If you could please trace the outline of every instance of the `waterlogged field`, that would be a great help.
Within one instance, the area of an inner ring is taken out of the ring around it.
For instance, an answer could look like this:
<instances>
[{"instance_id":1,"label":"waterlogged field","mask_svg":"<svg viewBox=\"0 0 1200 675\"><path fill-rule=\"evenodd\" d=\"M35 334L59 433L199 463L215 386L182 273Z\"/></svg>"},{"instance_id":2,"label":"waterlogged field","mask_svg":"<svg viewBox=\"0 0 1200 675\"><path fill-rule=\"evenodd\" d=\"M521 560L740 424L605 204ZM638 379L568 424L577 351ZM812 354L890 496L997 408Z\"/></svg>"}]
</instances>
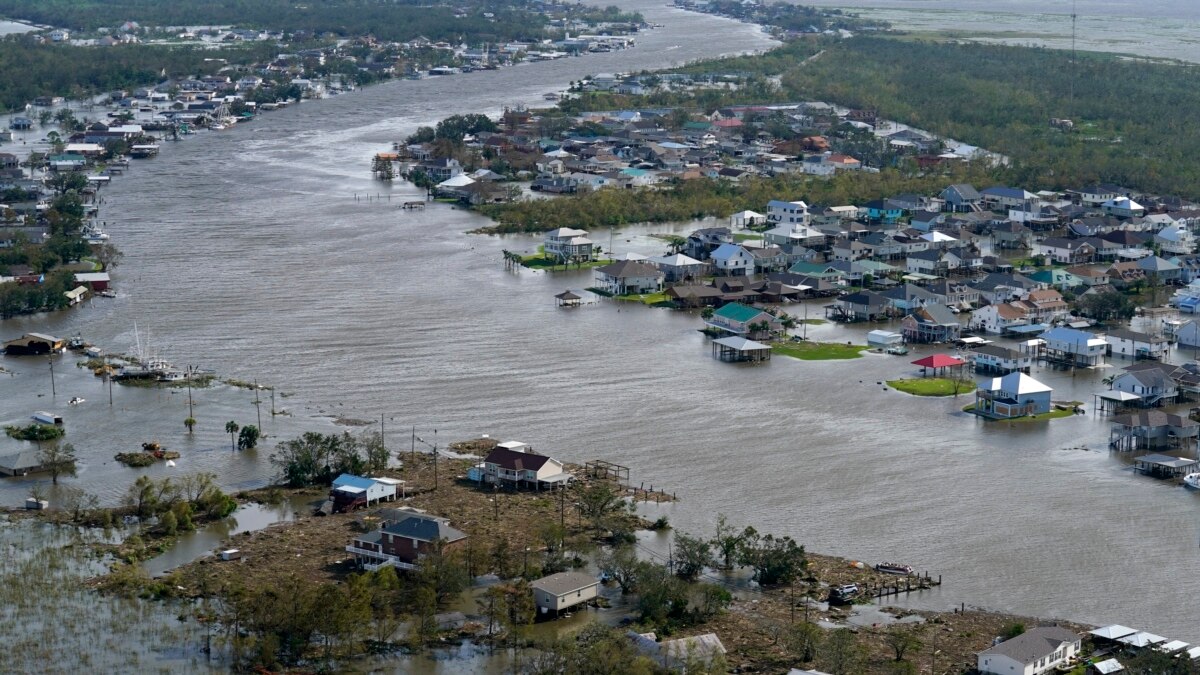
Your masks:
<instances>
[{"instance_id":1,"label":"waterlogged field","mask_svg":"<svg viewBox=\"0 0 1200 675\"><path fill-rule=\"evenodd\" d=\"M54 526L36 519L0 517L0 638L6 646L2 670L9 672L46 672L64 664L63 657L69 654L74 668L87 672L177 672L182 668L190 672L216 672L220 668L206 664L204 627L191 620L179 620L188 607L173 602L147 602L104 595L87 588L86 580L107 570L106 562L90 553L89 542L112 542L117 533Z\"/></svg>"}]
</instances>

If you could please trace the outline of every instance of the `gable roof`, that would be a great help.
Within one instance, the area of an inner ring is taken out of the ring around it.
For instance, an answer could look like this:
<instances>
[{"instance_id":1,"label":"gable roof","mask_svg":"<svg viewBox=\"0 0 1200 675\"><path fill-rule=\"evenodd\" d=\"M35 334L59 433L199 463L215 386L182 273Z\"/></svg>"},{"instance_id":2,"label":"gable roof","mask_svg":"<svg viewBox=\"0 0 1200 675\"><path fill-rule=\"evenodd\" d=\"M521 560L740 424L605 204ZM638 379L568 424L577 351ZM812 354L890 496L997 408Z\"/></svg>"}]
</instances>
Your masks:
<instances>
[{"instance_id":1,"label":"gable roof","mask_svg":"<svg viewBox=\"0 0 1200 675\"><path fill-rule=\"evenodd\" d=\"M1052 388L1030 376L1018 371L998 378L992 378L990 384L984 388L989 391L1000 391L1011 392L1017 395L1052 392Z\"/></svg>"},{"instance_id":2,"label":"gable roof","mask_svg":"<svg viewBox=\"0 0 1200 675\"><path fill-rule=\"evenodd\" d=\"M485 459L485 463L494 464L502 468L518 471L537 471L549 461L549 457L527 452L521 452L501 447L497 447L490 452Z\"/></svg>"},{"instance_id":3,"label":"gable roof","mask_svg":"<svg viewBox=\"0 0 1200 675\"><path fill-rule=\"evenodd\" d=\"M588 574L577 572L561 572L541 578L530 583L531 587L536 590L541 590L549 594L559 596L595 585L600 583L596 578Z\"/></svg>"},{"instance_id":4,"label":"gable roof","mask_svg":"<svg viewBox=\"0 0 1200 675\"><path fill-rule=\"evenodd\" d=\"M736 302L725 304L714 313L714 317L720 317L724 319L741 323L749 322L759 316L764 311Z\"/></svg>"},{"instance_id":5,"label":"gable roof","mask_svg":"<svg viewBox=\"0 0 1200 675\"><path fill-rule=\"evenodd\" d=\"M624 260L597 268L597 271L610 277L617 278L635 278L658 277L662 276L662 272L655 267L640 261L627 260Z\"/></svg>"},{"instance_id":6,"label":"gable roof","mask_svg":"<svg viewBox=\"0 0 1200 675\"><path fill-rule=\"evenodd\" d=\"M403 519L389 524L382 528L382 531L392 535L412 539L418 541L430 542L441 540L448 542L454 542L464 539L468 536L456 528L450 527L448 522L444 519L416 513L412 513Z\"/></svg>"},{"instance_id":7,"label":"gable roof","mask_svg":"<svg viewBox=\"0 0 1200 675\"><path fill-rule=\"evenodd\" d=\"M1079 641L1080 637L1072 631L1058 627L1038 627L1016 636L980 653L1002 655L1021 663L1028 665L1057 651L1063 643L1073 643Z\"/></svg>"}]
</instances>

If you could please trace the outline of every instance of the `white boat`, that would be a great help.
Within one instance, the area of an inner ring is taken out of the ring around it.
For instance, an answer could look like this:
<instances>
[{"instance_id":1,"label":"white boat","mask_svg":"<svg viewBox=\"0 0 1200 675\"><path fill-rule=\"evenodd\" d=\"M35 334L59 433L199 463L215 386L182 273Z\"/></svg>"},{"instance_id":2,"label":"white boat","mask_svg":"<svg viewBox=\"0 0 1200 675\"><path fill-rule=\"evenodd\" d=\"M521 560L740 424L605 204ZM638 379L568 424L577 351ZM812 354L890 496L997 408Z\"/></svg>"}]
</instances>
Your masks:
<instances>
[{"instance_id":1,"label":"white boat","mask_svg":"<svg viewBox=\"0 0 1200 675\"><path fill-rule=\"evenodd\" d=\"M98 226L93 223L88 223L82 228L81 233L84 239L90 243L102 243L110 239L110 235L105 232Z\"/></svg>"},{"instance_id":2,"label":"white boat","mask_svg":"<svg viewBox=\"0 0 1200 675\"><path fill-rule=\"evenodd\" d=\"M87 400L81 397L74 397L69 400L69 405L74 406L80 405Z\"/></svg>"},{"instance_id":3,"label":"white boat","mask_svg":"<svg viewBox=\"0 0 1200 675\"><path fill-rule=\"evenodd\" d=\"M1187 475L1183 479L1185 485L1190 488L1196 489L1200 489L1200 473L1191 473Z\"/></svg>"}]
</instances>

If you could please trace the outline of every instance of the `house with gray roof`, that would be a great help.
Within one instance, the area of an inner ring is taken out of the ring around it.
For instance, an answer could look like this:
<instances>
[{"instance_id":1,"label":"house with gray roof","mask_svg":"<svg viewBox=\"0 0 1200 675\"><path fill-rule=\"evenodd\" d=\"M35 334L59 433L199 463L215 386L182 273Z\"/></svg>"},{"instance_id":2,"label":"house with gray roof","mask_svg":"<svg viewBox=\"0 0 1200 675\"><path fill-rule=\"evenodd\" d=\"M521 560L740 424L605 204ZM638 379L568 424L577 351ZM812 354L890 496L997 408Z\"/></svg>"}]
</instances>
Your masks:
<instances>
[{"instance_id":1,"label":"house with gray roof","mask_svg":"<svg viewBox=\"0 0 1200 675\"><path fill-rule=\"evenodd\" d=\"M11 476L21 476L45 471L46 469L36 450L24 450L19 452L0 457L0 475Z\"/></svg>"},{"instance_id":2,"label":"house with gray roof","mask_svg":"<svg viewBox=\"0 0 1200 675\"><path fill-rule=\"evenodd\" d=\"M1038 675L1052 671L1059 665L1076 657L1081 647L1081 637L1074 632L1060 627L1038 627L1005 641L977 654L977 669L980 673L1000 675Z\"/></svg>"},{"instance_id":3,"label":"house with gray roof","mask_svg":"<svg viewBox=\"0 0 1200 675\"><path fill-rule=\"evenodd\" d=\"M944 189L939 195L944 202L946 210L956 212L978 211L983 197L971 184L954 184Z\"/></svg>"},{"instance_id":4,"label":"house with gray roof","mask_svg":"<svg viewBox=\"0 0 1200 675\"><path fill-rule=\"evenodd\" d=\"M572 607L588 603L599 596L600 581L589 574L571 571L553 574L534 581L530 584L539 614L557 614Z\"/></svg>"},{"instance_id":5,"label":"house with gray roof","mask_svg":"<svg viewBox=\"0 0 1200 675\"><path fill-rule=\"evenodd\" d=\"M374 571L385 566L390 566L403 570L417 570L420 559L439 549L448 550L466 539L466 534L450 526L450 521L413 509L386 509L379 512L381 527L368 533L357 535L345 550L354 555L355 560L363 569Z\"/></svg>"}]
</instances>

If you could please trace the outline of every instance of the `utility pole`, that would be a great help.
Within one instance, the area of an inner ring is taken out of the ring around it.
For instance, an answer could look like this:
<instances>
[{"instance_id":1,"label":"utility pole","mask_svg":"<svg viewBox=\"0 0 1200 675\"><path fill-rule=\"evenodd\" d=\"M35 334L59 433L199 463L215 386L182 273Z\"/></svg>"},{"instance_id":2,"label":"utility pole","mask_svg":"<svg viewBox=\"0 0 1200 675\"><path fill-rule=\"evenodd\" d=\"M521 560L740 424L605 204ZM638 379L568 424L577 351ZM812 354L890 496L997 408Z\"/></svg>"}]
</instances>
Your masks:
<instances>
[{"instance_id":1,"label":"utility pole","mask_svg":"<svg viewBox=\"0 0 1200 675\"><path fill-rule=\"evenodd\" d=\"M257 384L257 380L255 378L254 385L256 397L255 402L258 428L261 432L262 427L261 418L261 407L260 394L259 396L260 389Z\"/></svg>"},{"instance_id":2,"label":"utility pole","mask_svg":"<svg viewBox=\"0 0 1200 675\"><path fill-rule=\"evenodd\" d=\"M386 457L386 452L385 429L385 415L381 412L381 429L380 433L381 437L381 446L384 451Z\"/></svg>"},{"instance_id":3,"label":"utility pole","mask_svg":"<svg viewBox=\"0 0 1200 675\"><path fill-rule=\"evenodd\" d=\"M412 446L411 450L412 460L415 467L415 444L416 440L415 429L415 424L412 429Z\"/></svg>"},{"instance_id":4,"label":"utility pole","mask_svg":"<svg viewBox=\"0 0 1200 675\"><path fill-rule=\"evenodd\" d=\"M108 384L108 391L109 395L110 407L113 406L113 397L112 386L113 376L111 372L107 372L105 376Z\"/></svg>"},{"instance_id":5,"label":"utility pole","mask_svg":"<svg viewBox=\"0 0 1200 675\"><path fill-rule=\"evenodd\" d=\"M56 397L56 390L54 372L54 366L53 357L49 357L48 360L50 372L50 380L52 387L52 397Z\"/></svg>"},{"instance_id":6,"label":"utility pole","mask_svg":"<svg viewBox=\"0 0 1200 675\"><path fill-rule=\"evenodd\" d=\"M795 615L795 580L794 575L790 582L790 593L791 597L790 602L790 623L794 625Z\"/></svg>"},{"instance_id":7,"label":"utility pole","mask_svg":"<svg viewBox=\"0 0 1200 675\"><path fill-rule=\"evenodd\" d=\"M435 428L434 433L433 455L434 477L434 491L436 491L438 487L438 461L437 431Z\"/></svg>"}]
</instances>

